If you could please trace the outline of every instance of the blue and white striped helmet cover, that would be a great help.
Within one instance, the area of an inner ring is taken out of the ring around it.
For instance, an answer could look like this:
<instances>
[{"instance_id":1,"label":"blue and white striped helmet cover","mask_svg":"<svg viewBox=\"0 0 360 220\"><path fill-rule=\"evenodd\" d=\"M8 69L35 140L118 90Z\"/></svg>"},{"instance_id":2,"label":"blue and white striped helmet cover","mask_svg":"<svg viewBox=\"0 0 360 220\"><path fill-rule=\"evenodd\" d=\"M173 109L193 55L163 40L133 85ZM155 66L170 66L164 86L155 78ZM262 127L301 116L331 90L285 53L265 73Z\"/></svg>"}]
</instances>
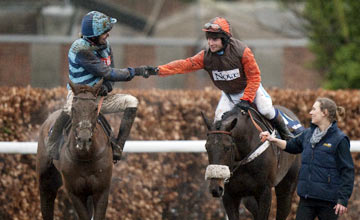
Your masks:
<instances>
[{"instance_id":1,"label":"blue and white striped helmet cover","mask_svg":"<svg viewBox=\"0 0 360 220\"><path fill-rule=\"evenodd\" d=\"M96 11L91 11L84 16L82 20L82 26L81 31L83 36L88 37L94 37L99 36L108 31L111 30L112 26L117 22L117 19L113 18L110 17L100 12Z\"/></svg>"}]
</instances>

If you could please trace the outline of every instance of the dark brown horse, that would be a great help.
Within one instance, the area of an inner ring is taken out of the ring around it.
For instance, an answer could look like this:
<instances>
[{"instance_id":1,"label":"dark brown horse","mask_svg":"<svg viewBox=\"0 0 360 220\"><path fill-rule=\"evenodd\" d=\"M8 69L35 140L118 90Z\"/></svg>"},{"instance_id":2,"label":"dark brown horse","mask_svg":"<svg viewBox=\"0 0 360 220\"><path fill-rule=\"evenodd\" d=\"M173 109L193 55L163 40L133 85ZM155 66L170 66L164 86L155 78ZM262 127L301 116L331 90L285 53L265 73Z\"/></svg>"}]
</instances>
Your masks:
<instances>
[{"instance_id":1,"label":"dark brown horse","mask_svg":"<svg viewBox=\"0 0 360 220\"><path fill-rule=\"evenodd\" d=\"M277 202L276 220L285 220L290 211L292 195L296 188L297 180L297 176L300 166L300 161L299 157L280 151L274 146L269 146L269 141L262 144L259 135L259 129L256 128L255 124L259 125L264 131L266 128L262 122L260 116L252 112L253 121L248 112L236 108L226 113L222 120L213 124L203 115L204 120L209 130L206 145L206 149L208 154L209 164L206 171L206 179L210 179L209 191L215 197L222 197L222 201L229 219L230 220L239 220L239 211L241 200L252 214L255 220L264 220L268 219L270 211L272 197L271 192L272 187L275 187ZM290 110L280 107L280 109L293 119L298 121L297 117Z\"/></svg>"},{"instance_id":2,"label":"dark brown horse","mask_svg":"<svg viewBox=\"0 0 360 220\"><path fill-rule=\"evenodd\" d=\"M41 211L44 220L52 220L54 212L54 202L59 188L63 184L80 220L86 220L101 220L105 219L113 166L111 145L108 138L101 126L97 123L98 117L98 104L96 101L96 96L101 85L101 82L93 87L70 84L74 95L71 113L71 128L64 138L64 142L61 149L60 155L60 159L52 161L46 149L46 144L49 130L60 113L60 111L55 112L45 121L40 130L38 145L36 167L39 186L41 205Z\"/></svg>"}]
</instances>

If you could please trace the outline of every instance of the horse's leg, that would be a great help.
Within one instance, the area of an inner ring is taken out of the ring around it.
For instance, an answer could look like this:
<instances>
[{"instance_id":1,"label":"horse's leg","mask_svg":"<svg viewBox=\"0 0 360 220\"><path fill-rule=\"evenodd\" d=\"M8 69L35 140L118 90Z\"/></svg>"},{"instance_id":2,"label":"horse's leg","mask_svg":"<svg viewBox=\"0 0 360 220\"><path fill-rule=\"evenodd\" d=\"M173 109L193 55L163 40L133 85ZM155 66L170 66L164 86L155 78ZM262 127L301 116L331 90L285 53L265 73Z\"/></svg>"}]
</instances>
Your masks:
<instances>
[{"instance_id":1,"label":"horse's leg","mask_svg":"<svg viewBox=\"0 0 360 220\"><path fill-rule=\"evenodd\" d=\"M78 216L80 220L90 220L91 218L91 217L88 212L87 201L88 197L86 196L80 196L76 195L71 192L68 192L68 194L70 198Z\"/></svg>"},{"instance_id":2,"label":"horse's leg","mask_svg":"<svg viewBox=\"0 0 360 220\"><path fill-rule=\"evenodd\" d=\"M54 166L52 163L51 166L47 168L44 168L47 170L39 170L38 173L39 188L40 194L41 209L42 215L44 220L51 220L53 219L54 211L54 206L55 200L57 193L58 190L62 184L62 182L60 174Z\"/></svg>"},{"instance_id":3,"label":"horse's leg","mask_svg":"<svg viewBox=\"0 0 360 220\"><path fill-rule=\"evenodd\" d=\"M292 196L296 188L297 182L297 178L299 166L299 158L297 158L294 162L293 164L286 175L281 181L275 188L275 191L277 202L276 220L285 220L289 214L291 209Z\"/></svg>"},{"instance_id":4,"label":"horse's leg","mask_svg":"<svg viewBox=\"0 0 360 220\"><path fill-rule=\"evenodd\" d=\"M265 185L263 191L261 192L255 197L258 203L258 214L257 218L253 218L256 220L267 220L270 212L272 195L271 192L271 186L269 185Z\"/></svg>"},{"instance_id":5,"label":"horse's leg","mask_svg":"<svg viewBox=\"0 0 360 220\"><path fill-rule=\"evenodd\" d=\"M93 196L89 196L87 200L87 207L89 215L90 216L92 217L94 212L94 207L93 203L94 204L93 200Z\"/></svg>"},{"instance_id":6,"label":"horse's leg","mask_svg":"<svg viewBox=\"0 0 360 220\"><path fill-rule=\"evenodd\" d=\"M252 196L250 197L246 197L242 199L243 202L245 207L248 209L253 216L254 219L257 219L258 213L258 205L256 199Z\"/></svg>"},{"instance_id":7,"label":"horse's leg","mask_svg":"<svg viewBox=\"0 0 360 220\"><path fill-rule=\"evenodd\" d=\"M222 198L223 204L227 215L229 220L239 220L239 210L241 199L241 197L232 197L228 192L227 194L226 190Z\"/></svg>"},{"instance_id":8,"label":"horse's leg","mask_svg":"<svg viewBox=\"0 0 360 220\"><path fill-rule=\"evenodd\" d=\"M109 189L109 188L107 189L101 193L99 193L95 195L93 195L94 205L95 209L94 214L94 220L101 220L105 219L106 211L108 203Z\"/></svg>"}]
</instances>

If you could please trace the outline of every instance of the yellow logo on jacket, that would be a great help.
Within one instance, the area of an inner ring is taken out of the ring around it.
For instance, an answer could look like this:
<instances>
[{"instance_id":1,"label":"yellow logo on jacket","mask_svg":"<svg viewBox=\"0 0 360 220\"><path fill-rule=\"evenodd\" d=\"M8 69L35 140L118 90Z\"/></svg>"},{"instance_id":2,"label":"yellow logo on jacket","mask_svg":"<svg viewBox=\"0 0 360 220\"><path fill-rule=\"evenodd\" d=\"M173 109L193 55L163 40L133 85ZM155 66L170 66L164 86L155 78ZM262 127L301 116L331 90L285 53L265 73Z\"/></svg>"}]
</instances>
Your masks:
<instances>
[{"instance_id":1,"label":"yellow logo on jacket","mask_svg":"<svg viewBox=\"0 0 360 220\"><path fill-rule=\"evenodd\" d=\"M332 147L331 143L324 143L323 146L330 148Z\"/></svg>"}]
</instances>

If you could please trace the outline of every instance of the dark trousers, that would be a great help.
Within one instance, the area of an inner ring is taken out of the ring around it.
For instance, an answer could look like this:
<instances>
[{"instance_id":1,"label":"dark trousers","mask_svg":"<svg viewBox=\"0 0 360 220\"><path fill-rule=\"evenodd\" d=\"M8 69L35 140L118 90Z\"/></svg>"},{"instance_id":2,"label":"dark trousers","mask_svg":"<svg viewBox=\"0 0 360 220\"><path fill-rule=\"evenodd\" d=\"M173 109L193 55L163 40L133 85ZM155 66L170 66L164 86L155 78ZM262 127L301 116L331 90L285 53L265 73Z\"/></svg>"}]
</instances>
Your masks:
<instances>
[{"instance_id":1,"label":"dark trousers","mask_svg":"<svg viewBox=\"0 0 360 220\"><path fill-rule=\"evenodd\" d=\"M322 200L312 199L306 199L300 196L300 200L296 215L296 220L314 220L316 216L320 220L336 220L339 216L335 214L335 210L333 209L336 204L337 203Z\"/></svg>"}]
</instances>

